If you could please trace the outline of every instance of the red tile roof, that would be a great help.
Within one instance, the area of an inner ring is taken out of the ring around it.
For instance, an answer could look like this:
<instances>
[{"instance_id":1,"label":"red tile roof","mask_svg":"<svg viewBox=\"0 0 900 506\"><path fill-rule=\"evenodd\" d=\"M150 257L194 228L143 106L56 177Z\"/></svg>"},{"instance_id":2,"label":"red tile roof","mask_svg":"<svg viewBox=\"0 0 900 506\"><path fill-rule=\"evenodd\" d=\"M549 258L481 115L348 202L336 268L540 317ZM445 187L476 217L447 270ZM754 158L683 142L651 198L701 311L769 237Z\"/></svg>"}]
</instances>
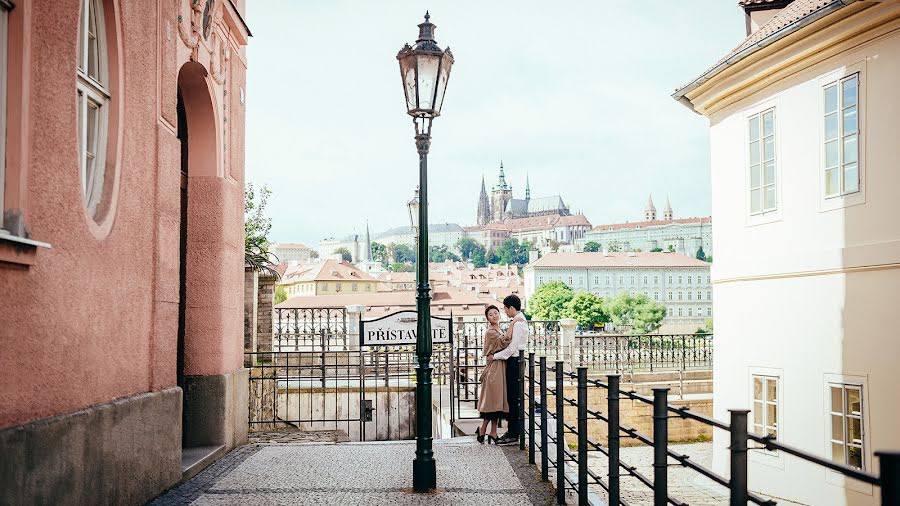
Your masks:
<instances>
[{"instance_id":1,"label":"red tile roof","mask_svg":"<svg viewBox=\"0 0 900 506\"><path fill-rule=\"evenodd\" d=\"M333 259L328 259L323 262L314 264L305 264L289 267L282 279L282 283L287 284L300 282L319 281L377 281L374 277L346 262L339 262Z\"/></svg>"},{"instance_id":2,"label":"red tile roof","mask_svg":"<svg viewBox=\"0 0 900 506\"><path fill-rule=\"evenodd\" d=\"M490 229L494 230L517 231L542 230L548 230L556 227L575 226L592 226L583 214L562 216L558 214L551 214L549 215L511 219L478 227L471 227L471 231L485 230Z\"/></svg>"},{"instance_id":3,"label":"red tile roof","mask_svg":"<svg viewBox=\"0 0 900 506\"><path fill-rule=\"evenodd\" d=\"M599 225L591 229L594 231L603 231L625 229L647 228L657 226L664 226L670 224L704 223L705 224L711 223L711 217L694 217L690 218L667 220L656 220Z\"/></svg>"},{"instance_id":4,"label":"red tile roof","mask_svg":"<svg viewBox=\"0 0 900 506\"><path fill-rule=\"evenodd\" d=\"M377 308L379 314L408 309L414 309L416 305L416 291L395 291L390 292L356 293L344 294L292 297L274 307L278 309L307 308L342 308L352 304L361 304L366 306L370 317ZM432 314L449 315L451 311L455 314L479 314L483 311L484 303L476 294L452 288L432 289Z\"/></svg>"},{"instance_id":5,"label":"red tile roof","mask_svg":"<svg viewBox=\"0 0 900 506\"><path fill-rule=\"evenodd\" d=\"M631 253L619 252L611 253L593 252L561 253L549 253L530 265L530 267L620 267L624 268L643 267L709 267L711 264L692 257L676 253L656 252L641 252Z\"/></svg>"}]
</instances>

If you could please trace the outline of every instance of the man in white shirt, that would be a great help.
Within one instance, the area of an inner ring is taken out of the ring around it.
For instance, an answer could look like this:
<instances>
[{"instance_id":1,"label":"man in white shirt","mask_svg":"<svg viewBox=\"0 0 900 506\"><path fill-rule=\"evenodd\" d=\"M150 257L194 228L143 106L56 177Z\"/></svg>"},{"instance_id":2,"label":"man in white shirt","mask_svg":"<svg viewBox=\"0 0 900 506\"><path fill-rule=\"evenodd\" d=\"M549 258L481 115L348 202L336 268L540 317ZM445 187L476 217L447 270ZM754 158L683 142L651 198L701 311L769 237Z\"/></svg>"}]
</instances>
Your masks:
<instances>
[{"instance_id":1,"label":"man in white shirt","mask_svg":"<svg viewBox=\"0 0 900 506\"><path fill-rule=\"evenodd\" d=\"M521 310L521 301L517 295L509 295L503 301L505 311L510 320L510 325L512 329L512 338L510 343L506 348L486 357L488 363L494 360L504 360L506 364L506 380L507 398L510 410L508 417L508 431L498 440L497 444L514 444L518 443L522 428L522 422L519 418L521 401L519 389L519 350L525 350L529 332L527 322Z\"/></svg>"}]
</instances>

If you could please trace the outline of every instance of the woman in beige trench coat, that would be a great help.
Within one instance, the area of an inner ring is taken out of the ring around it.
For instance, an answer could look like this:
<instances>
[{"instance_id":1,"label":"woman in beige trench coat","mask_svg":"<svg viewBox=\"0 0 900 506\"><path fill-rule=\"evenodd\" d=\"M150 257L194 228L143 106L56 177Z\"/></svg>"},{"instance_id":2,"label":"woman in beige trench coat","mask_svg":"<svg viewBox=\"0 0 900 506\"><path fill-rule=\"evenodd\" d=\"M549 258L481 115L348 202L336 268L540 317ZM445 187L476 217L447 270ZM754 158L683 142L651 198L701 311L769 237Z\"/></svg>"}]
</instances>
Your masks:
<instances>
[{"instance_id":1,"label":"woman in beige trench coat","mask_svg":"<svg viewBox=\"0 0 900 506\"><path fill-rule=\"evenodd\" d=\"M481 387L477 407L483 422L477 432L477 441L483 444L488 425L490 422L490 432L488 436L488 443L497 441L497 424L509 411L505 385L506 367L505 360L494 360L485 366L482 372L480 382ZM509 345L511 337L502 332L499 325L500 317L499 309L493 305L486 307L485 313L489 326L484 337L483 356L488 356L505 348Z\"/></svg>"}]
</instances>

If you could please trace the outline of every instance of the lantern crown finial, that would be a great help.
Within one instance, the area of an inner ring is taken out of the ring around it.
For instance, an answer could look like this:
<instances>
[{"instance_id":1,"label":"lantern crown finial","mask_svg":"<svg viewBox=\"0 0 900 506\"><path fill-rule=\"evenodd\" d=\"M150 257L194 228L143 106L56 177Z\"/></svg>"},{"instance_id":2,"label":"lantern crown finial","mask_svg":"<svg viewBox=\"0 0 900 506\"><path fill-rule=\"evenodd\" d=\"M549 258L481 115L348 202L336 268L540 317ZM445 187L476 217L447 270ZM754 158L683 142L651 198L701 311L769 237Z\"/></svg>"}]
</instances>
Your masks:
<instances>
[{"instance_id":1,"label":"lantern crown finial","mask_svg":"<svg viewBox=\"0 0 900 506\"><path fill-rule=\"evenodd\" d=\"M424 22L418 25L419 29L419 35L416 41L416 45L415 49L431 51L440 51L440 48L438 47L434 38L434 31L437 26L430 22L430 13L426 11Z\"/></svg>"}]
</instances>

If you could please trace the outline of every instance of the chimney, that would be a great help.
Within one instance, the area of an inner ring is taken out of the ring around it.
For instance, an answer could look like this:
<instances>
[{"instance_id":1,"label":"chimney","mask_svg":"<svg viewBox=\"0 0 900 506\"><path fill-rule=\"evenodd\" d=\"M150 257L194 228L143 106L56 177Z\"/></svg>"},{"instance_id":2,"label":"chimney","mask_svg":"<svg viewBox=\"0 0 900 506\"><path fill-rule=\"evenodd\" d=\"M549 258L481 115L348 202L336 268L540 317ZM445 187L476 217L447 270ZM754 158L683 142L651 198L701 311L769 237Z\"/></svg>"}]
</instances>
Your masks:
<instances>
[{"instance_id":1,"label":"chimney","mask_svg":"<svg viewBox=\"0 0 900 506\"><path fill-rule=\"evenodd\" d=\"M794 0L739 0L739 6L745 11L746 29L747 37L755 32L767 22L790 4Z\"/></svg>"},{"instance_id":2,"label":"chimney","mask_svg":"<svg viewBox=\"0 0 900 506\"><path fill-rule=\"evenodd\" d=\"M528 253L528 263L533 263L537 261L539 256L537 250L530 250Z\"/></svg>"}]
</instances>

